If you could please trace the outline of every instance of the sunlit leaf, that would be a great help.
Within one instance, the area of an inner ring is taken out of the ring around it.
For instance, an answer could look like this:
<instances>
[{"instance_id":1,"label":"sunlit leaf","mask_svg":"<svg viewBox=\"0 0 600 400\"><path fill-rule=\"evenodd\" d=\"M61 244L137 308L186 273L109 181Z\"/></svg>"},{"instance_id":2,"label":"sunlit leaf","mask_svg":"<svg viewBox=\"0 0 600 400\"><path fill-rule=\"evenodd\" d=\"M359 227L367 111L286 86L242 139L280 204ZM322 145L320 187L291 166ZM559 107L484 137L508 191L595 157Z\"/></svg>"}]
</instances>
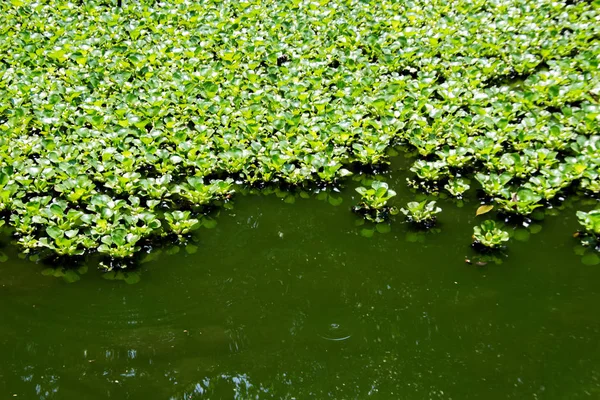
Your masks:
<instances>
[{"instance_id":1,"label":"sunlit leaf","mask_svg":"<svg viewBox=\"0 0 600 400\"><path fill-rule=\"evenodd\" d=\"M487 213L493 209L495 207L492 205L483 205L479 207L478 208L476 211L476 216L478 216Z\"/></svg>"}]
</instances>

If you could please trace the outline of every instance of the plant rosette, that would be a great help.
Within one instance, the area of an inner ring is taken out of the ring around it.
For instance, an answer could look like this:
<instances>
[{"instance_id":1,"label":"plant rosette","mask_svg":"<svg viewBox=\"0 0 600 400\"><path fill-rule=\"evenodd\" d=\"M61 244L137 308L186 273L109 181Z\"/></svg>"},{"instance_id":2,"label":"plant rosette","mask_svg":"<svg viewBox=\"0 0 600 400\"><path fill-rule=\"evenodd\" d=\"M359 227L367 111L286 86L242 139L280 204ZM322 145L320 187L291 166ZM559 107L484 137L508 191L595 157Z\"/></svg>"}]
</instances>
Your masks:
<instances>
[{"instance_id":1,"label":"plant rosette","mask_svg":"<svg viewBox=\"0 0 600 400\"><path fill-rule=\"evenodd\" d=\"M510 237L508 232L501 229L494 220L485 220L481 225L475 226L472 238L473 240L473 247L480 250L486 249L491 250L495 250L503 248L505 243L509 240Z\"/></svg>"},{"instance_id":2,"label":"plant rosette","mask_svg":"<svg viewBox=\"0 0 600 400\"><path fill-rule=\"evenodd\" d=\"M361 195L361 200L359 204L352 209L357 213L360 214L367 220L378 223L383 222L389 218L389 216L397 214L397 210L393 207L387 205L388 201L393 197L396 196L396 192L389 188L388 184L385 182L374 180L371 183L370 187L359 186L355 190Z\"/></svg>"},{"instance_id":3,"label":"plant rosette","mask_svg":"<svg viewBox=\"0 0 600 400\"><path fill-rule=\"evenodd\" d=\"M416 201L407 203L406 208L401 208L400 210L405 216L408 221L418 226L428 229L434 226L437 220L437 215L443 210L436 205L436 201L429 201L425 200L417 203Z\"/></svg>"},{"instance_id":4,"label":"plant rosette","mask_svg":"<svg viewBox=\"0 0 600 400\"><path fill-rule=\"evenodd\" d=\"M596 209L588 212L579 211L576 213L579 223L583 228L583 230L577 231L574 236L579 238L581 242L584 246L594 248L598 251L600 251L600 209Z\"/></svg>"}]
</instances>

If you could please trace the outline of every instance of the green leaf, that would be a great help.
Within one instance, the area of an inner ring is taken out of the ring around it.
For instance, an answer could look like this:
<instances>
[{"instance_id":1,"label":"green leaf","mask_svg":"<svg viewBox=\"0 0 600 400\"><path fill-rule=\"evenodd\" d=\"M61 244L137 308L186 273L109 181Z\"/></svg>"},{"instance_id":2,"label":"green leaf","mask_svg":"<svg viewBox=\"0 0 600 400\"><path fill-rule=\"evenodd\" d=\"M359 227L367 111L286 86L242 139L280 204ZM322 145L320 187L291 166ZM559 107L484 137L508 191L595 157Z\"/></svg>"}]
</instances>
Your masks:
<instances>
[{"instance_id":1,"label":"green leaf","mask_svg":"<svg viewBox=\"0 0 600 400\"><path fill-rule=\"evenodd\" d=\"M126 236L126 230L122 229L117 229L113 231L112 231L111 235L110 235L113 242L114 243L119 246L123 246L127 243Z\"/></svg>"},{"instance_id":2,"label":"green leaf","mask_svg":"<svg viewBox=\"0 0 600 400\"><path fill-rule=\"evenodd\" d=\"M495 207L492 205L483 205L479 207L478 208L476 211L476 216L478 216L487 213L493 209Z\"/></svg>"},{"instance_id":3,"label":"green leaf","mask_svg":"<svg viewBox=\"0 0 600 400\"><path fill-rule=\"evenodd\" d=\"M46 232L51 238L56 239L63 237L63 233L64 233L61 229L55 226L49 226L46 228Z\"/></svg>"}]
</instances>

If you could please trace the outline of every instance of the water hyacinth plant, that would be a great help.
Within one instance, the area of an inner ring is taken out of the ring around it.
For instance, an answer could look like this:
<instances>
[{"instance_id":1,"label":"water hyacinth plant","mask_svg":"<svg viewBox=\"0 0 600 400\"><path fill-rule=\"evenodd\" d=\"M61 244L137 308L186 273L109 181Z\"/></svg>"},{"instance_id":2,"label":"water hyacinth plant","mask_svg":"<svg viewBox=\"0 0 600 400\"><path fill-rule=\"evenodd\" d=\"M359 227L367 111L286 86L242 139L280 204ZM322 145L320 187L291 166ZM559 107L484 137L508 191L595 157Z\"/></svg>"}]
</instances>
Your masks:
<instances>
[{"instance_id":1,"label":"water hyacinth plant","mask_svg":"<svg viewBox=\"0 0 600 400\"><path fill-rule=\"evenodd\" d=\"M436 215L440 213L442 209L436 205L436 201L429 201L425 200L417 203L416 201L407 203L406 209L402 207L400 210L406 217L408 221L420 226L427 228L434 226L437 218Z\"/></svg>"},{"instance_id":2,"label":"water hyacinth plant","mask_svg":"<svg viewBox=\"0 0 600 400\"><path fill-rule=\"evenodd\" d=\"M510 237L508 232L500 229L494 220L486 220L480 225L474 227L474 232L472 237L474 246L482 246L489 249L496 249L500 248L508 241Z\"/></svg>"},{"instance_id":3,"label":"water hyacinth plant","mask_svg":"<svg viewBox=\"0 0 600 400\"><path fill-rule=\"evenodd\" d=\"M361 186L357 187L356 190L361 196L361 201L358 205L354 207L354 211L363 215L367 219L376 222L382 222L387 219L390 213L394 214L396 211L387 205L388 202L392 197L396 196L396 192L389 188L388 184L385 182L373 180L369 188Z\"/></svg>"},{"instance_id":4,"label":"water hyacinth plant","mask_svg":"<svg viewBox=\"0 0 600 400\"><path fill-rule=\"evenodd\" d=\"M578 211L577 216L579 224L583 227L582 231L577 232L576 236L580 238L583 245L592 247L596 247L600 251L600 209L596 209L588 212Z\"/></svg>"},{"instance_id":5,"label":"water hyacinth plant","mask_svg":"<svg viewBox=\"0 0 600 400\"><path fill-rule=\"evenodd\" d=\"M191 211L181 211L177 210L172 212L167 212L163 215L165 219L169 225L170 231L176 234L180 238L185 235L196 229L200 226L200 220L191 217Z\"/></svg>"},{"instance_id":6,"label":"water hyacinth plant","mask_svg":"<svg viewBox=\"0 0 600 400\"><path fill-rule=\"evenodd\" d=\"M450 194L456 198L460 199L463 195L470 187L469 180L462 178L457 178L455 179L451 179L446 183L444 187Z\"/></svg>"},{"instance_id":7,"label":"water hyacinth plant","mask_svg":"<svg viewBox=\"0 0 600 400\"><path fill-rule=\"evenodd\" d=\"M386 164L388 148L402 143L419 155L411 167L413 187L430 192L445 190L452 196L461 197L471 188L466 179L476 179L486 196L508 213L527 215L566 188L579 189L586 195L599 193L600 44L597 20L600 14L597 1L499 0L494 6L463 0L447 4L432 0L417 1L409 12L402 2L383 0L374 7L370 2L334 0L317 5L291 0L253 2L184 0L166 3L95 0L72 2L0 1L0 207L25 253L50 252L67 255L98 254L129 259L150 240L183 234L210 208L224 203L242 186L260 187L269 184L305 189L315 183L330 185L368 165ZM175 219L175 211L190 212L183 220Z\"/></svg>"}]
</instances>

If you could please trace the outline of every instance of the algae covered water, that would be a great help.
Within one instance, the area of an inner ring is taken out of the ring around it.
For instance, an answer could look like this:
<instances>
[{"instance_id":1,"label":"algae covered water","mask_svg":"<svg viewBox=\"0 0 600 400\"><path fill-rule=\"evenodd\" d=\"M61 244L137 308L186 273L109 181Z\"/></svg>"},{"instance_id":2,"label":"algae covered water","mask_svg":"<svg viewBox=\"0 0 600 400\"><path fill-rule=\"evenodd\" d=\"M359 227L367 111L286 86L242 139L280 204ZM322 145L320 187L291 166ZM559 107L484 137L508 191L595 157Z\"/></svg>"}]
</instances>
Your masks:
<instances>
[{"instance_id":1,"label":"algae covered water","mask_svg":"<svg viewBox=\"0 0 600 400\"><path fill-rule=\"evenodd\" d=\"M321 398L344 399L590 399L600 397L600 323L596 306L600 303L600 268L582 263L570 234L578 228L571 208L541 222L542 230L525 241L512 240L500 264L467 264L464 258L476 260L468 244L474 223L476 202L468 202L461 208L440 201L444 210L439 219L439 231L419 233L397 220L389 233L364 237L356 223L360 218L349 212L353 190L342 190L343 203L337 207L314 198L298 199L292 205L275 196L237 197L233 210L223 210L214 229L199 231L196 248L167 251L140 267L138 283L106 280L93 267L75 283L40 274L44 267L18 258L10 244L1 249L9 259L0 265L0 393L2 398L45 399L298 399ZM411 197L401 176L393 176L389 184L399 190L398 203Z\"/></svg>"}]
</instances>

